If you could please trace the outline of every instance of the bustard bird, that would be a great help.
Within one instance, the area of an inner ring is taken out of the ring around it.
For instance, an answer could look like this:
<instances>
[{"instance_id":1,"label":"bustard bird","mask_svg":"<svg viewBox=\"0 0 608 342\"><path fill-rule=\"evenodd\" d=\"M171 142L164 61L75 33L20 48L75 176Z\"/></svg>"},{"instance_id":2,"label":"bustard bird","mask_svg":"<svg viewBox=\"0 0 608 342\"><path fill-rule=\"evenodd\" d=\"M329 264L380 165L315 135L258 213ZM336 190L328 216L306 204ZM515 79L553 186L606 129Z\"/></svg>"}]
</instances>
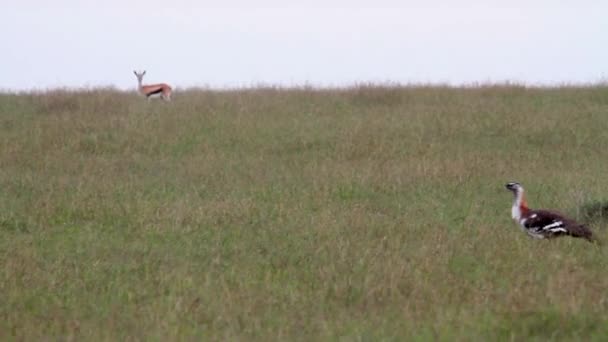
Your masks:
<instances>
[{"instance_id":1,"label":"bustard bird","mask_svg":"<svg viewBox=\"0 0 608 342\"><path fill-rule=\"evenodd\" d=\"M579 238L583 238L591 242L598 242L593 235L592 231L588 227L562 215L562 214L549 210L533 210L528 208L524 193L524 189L519 183L511 182L504 186L514 194L514 200L511 212L514 220L521 226L522 230L532 237L540 239L551 238L562 236L569 236Z\"/></svg>"}]
</instances>

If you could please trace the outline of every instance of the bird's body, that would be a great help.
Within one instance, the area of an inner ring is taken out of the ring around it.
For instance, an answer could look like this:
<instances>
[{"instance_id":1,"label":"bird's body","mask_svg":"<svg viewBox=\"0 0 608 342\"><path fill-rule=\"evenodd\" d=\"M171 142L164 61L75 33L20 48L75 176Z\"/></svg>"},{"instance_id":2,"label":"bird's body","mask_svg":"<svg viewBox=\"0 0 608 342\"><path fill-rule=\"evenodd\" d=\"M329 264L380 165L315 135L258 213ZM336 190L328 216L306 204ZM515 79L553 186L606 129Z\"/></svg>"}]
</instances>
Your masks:
<instances>
[{"instance_id":1,"label":"bird's body","mask_svg":"<svg viewBox=\"0 0 608 342\"><path fill-rule=\"evenodd\" d=\"M557 212L549 210L533 210L528 208L524 195L524 188L518 183L507 183L506 188L513 192L515 197L511 211L512 217L525 232L532 237L540 239L551 238L562 236L569 236L579 238L583 238L591 242L596 241L591 230L586 226Z\"/></svg>"}]
</instances>

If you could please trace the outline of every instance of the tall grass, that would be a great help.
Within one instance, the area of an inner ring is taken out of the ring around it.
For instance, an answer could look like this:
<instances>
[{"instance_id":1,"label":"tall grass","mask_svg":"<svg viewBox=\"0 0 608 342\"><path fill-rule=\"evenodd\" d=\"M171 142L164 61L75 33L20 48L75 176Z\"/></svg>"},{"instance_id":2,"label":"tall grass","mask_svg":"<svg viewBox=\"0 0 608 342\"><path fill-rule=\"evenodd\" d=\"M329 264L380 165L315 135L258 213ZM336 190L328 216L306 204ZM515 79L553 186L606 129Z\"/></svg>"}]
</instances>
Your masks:
<instances>
[{"instance_id":1,"label":"tall grass","mask_svg":"<svg viewBox=\"0 0 608 342\"><path fill-rule=\"evenodd\" d=\"M565 339L602 341L608 334L608 260L603 250L576 239L538 241L526 237L510 219L511 195L502 187L506 181L521 181L527 189L530 206L555 208L581 219L587 219L600 238L606 238L604 223L588 212L608 202L608 89L602 86L590 87L531 88L507 85L466 88L367 86L327 90L258 88L229 91L192 90L179 92L171 103L148 102L132 94L109 90L58 91L0 95L0 340L137 340L194 339L227 340L491 340Z\"/></svg>"}]
</instances>

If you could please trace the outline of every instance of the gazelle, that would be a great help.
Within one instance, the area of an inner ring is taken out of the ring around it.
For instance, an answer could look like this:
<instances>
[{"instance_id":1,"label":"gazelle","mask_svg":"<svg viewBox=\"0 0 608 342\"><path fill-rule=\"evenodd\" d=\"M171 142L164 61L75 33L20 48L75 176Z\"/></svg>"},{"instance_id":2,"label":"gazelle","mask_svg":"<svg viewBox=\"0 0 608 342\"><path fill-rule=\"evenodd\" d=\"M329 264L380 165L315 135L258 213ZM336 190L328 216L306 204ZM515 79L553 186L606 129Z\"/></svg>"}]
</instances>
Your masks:
<instances>
[{"instance_id":1,"label":"gazelle","mask_svg":"<svg viewBox=\"0 0 608 342\"><path fill-rule=\"evenodd\" d=\"M143 95L145 95L147 99L158 96L162 99L166 101L170 101L171 99L172 88L168 84L164 83L155 84L149 85L143 85L142 82L143 78L146 73L145 69L143 72L134 71L135 76L137 77L138 83L138 92Z\"/></svg>"}]
</instances>

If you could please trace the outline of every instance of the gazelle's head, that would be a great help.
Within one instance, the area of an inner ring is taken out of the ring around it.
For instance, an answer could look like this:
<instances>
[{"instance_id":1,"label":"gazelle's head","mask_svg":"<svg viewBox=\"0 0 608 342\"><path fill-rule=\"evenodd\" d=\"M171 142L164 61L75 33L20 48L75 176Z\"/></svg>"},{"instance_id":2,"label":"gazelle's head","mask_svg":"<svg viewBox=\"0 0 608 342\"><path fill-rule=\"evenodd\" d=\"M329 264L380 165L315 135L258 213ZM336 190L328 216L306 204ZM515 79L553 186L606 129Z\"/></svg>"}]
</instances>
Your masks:
<instances>
[{"instance_id":1,"label":"gazelle's head","mask_svg":"<svg viewBox=\"0 0 608 342\"><path fill-rule=\"evenodd\" d=\"M523 188L520 183L514 182L510 182L505 185L506 189L510 190L514 195L516 195L523 191Z\"/></svg>"},{"instance_id":2,"label":"gazelle's head","mask_svg":"<svg viewBox=\"0 0 608 342\"><path fill-rule=\"evenodd\" d=\"M141 72L133 71L138 80L138 81L140 84L143 80L143 78L146 73L145 69L143 72Z\"/></svg>"}]
</instances>

